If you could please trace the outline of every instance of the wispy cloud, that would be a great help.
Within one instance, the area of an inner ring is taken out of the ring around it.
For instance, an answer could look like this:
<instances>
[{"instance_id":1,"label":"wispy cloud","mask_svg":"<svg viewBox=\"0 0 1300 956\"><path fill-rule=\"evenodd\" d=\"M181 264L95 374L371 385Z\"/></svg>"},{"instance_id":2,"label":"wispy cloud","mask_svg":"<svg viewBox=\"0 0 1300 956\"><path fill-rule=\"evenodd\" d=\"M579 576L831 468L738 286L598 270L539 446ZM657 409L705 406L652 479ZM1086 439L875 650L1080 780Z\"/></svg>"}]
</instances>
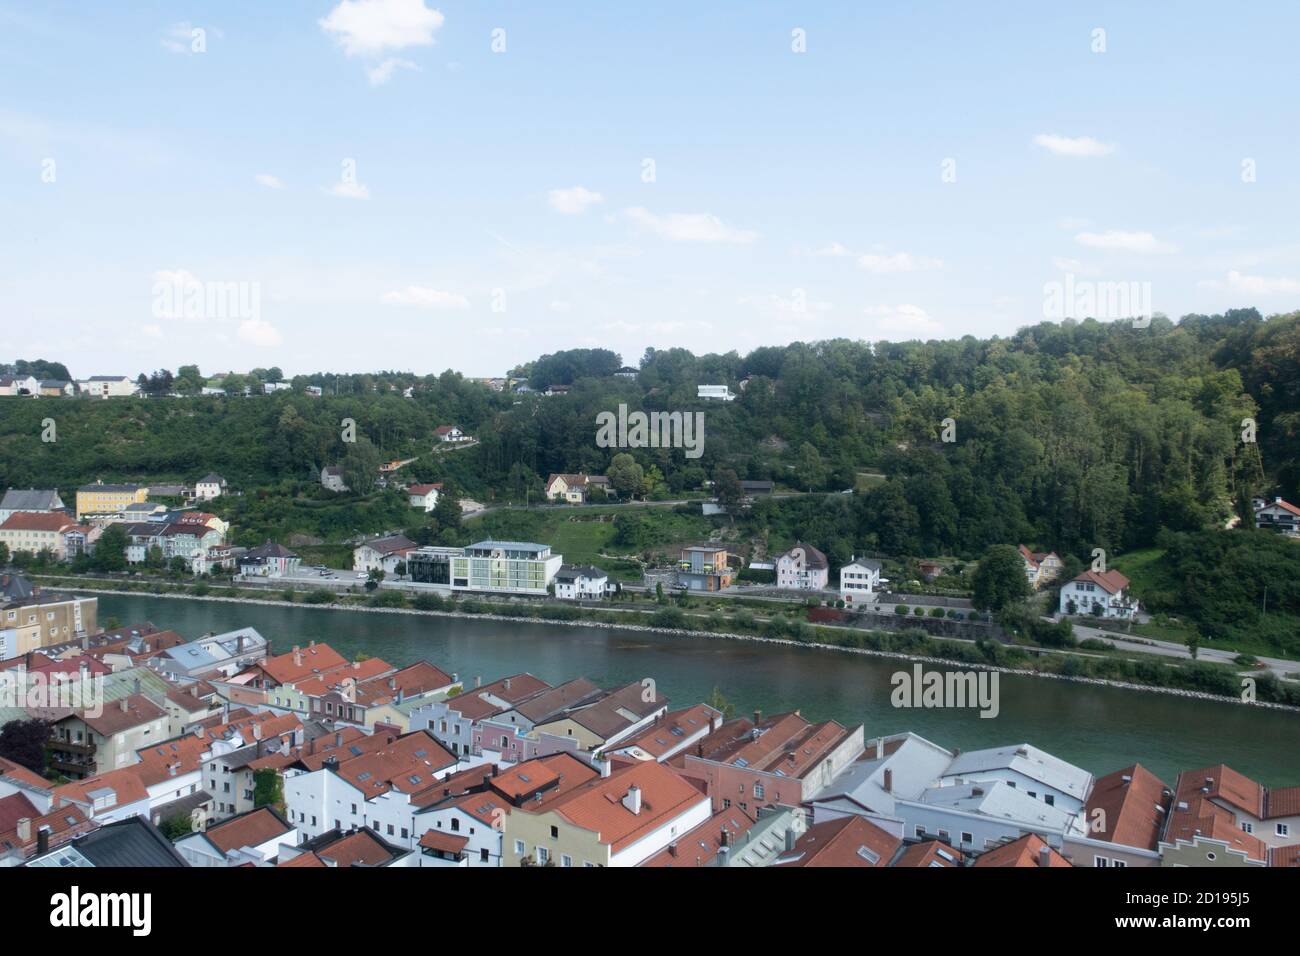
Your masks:
<instances>
[{"instance_id":1,"label":"wispy cloud","mask_svg":"<svg viewBox=\"0 0 1300 956\"><path fill-rule=\"evenodd\" d=\"M943 268L942 260L935 258L914 255L904 252L890 254L876 253L863 254L858 260L859 269L874 274L889 274L933 270Z\"/></svg>"},{"instance_id":2,"label":"wispy cloud","mask_svg":"<svg viewBox=\"0 0 1300 956\"><path fill-rule=\"evenodd\" d=\"M1074 237L1078 243L1087 247L1111 251L1120 251L1147 254L1162 254L1176 252L1178 247L1170 243L1159 240L1150 232L1142 231L1123 231L1113 230L1101 233L1091 232L1080 232Z\"/></svg>"},{"instance_id":3,"label":"wispy cloud","mask_svg":"<svg viewBox=\"0 0 1300 956\"><path fill-rule=\"evenodd\" d=\"M1092 157L1105 156L1115 151L1115 145L1101 142L1091 137L1069 137L1052 134L1039 134L1034 137L1033 143L1056 155L1074 157Z\"/></svg>"},{"instance_id":4,"label":"wispy cloud","mask_svg":"<svg viewBox=\"0 0 1300 956\"><path fill-rule=\"evenodd\" d=\"M580 185L568 188L559 188L550 190L548 194L548 200L551 207L562 214L575 215L583 213L591 206L603 202L603 197L600 193L588 190Z\"/></svg>"},{"instance_id":5,"label":"wispy cloud","mask_svg":"<svg viewBox=\"0 0 1300 956\"><path fill-rule=\"evenodd\" d=\"M1244 274L1235 270L1227 272L1226 280L1203 280L1197 283L1200 288L1231 291L1256 296L1293 295L1300 292L1300 282L1295 279L1283 277L1267 277Z\"/></svg>"},{"instance_id":6,"label":"wispy cloud","mask_svg":"<svg viewBox=\"0 0 1300 956\"><path fill-rule=\"evenodd\" d=\"M394 57L385 59L376 66L367 70L367 76L372 86L380 86L386 84L392 77L397 69L406 69L419 72L420 68L414 62L404 59Z\"/></svg>"},{"instance_id":7,"label":"wispy cloud","mask_svg":"<svg viewBox=\"0 0 1300 956\"><path fill-rule=\"evenodd\" d=\"M470 304L468 299L460 294L434 288L411 285L400 290L389 292L382 296L382 303L394 305L409 306L438 311L468 309Z\"/></svg>"},{"instance_id":8,"label":"wispy cloud","mask_svg":"<svg viewBox=\"0 0 1300 956\"><path fill-rule=\"evenodd\" d=\"M283 182L277 177L271 174L265 173L258 173L254 178L257 183L267 188L279 190L284 188Z\"/></svg>"},{"instance_id":9,"label":"wispy cloud","mask_svg":"<svg viewBox=\"0 0 1300 956\"><path fill-rule=\"evenodd\" d=\"M734 228L724 223L716 216L705 213L677 213L665 215L657 215L642 207L633 207L625 210L625 216L635 224L654 233L665 240L677 242L746 244L754 242L758 237L758 232Z\"/></svg>"}]
</instances>

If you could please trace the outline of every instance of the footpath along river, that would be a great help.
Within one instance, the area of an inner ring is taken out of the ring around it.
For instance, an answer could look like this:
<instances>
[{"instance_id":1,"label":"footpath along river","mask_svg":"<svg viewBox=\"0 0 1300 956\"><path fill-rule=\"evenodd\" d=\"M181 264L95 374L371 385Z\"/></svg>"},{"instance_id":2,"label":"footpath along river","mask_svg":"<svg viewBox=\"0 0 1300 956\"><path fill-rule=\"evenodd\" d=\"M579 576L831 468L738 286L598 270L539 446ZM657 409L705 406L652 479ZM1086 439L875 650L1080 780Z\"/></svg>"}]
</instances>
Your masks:
<instances>
[{"instance_id":1,"label":"footpath along river","mask_svg":"<svg viewBox=\"0 0 1300 956\"><path fill-rule=\"evenodd\" d=\"M674 707L706 699L716 685L742 714L758 709L768 713L797 709L811 719L833 718L850 725L864 723L868 737L910 729L946 747L968 750L1027 741L1099 775L1139 762L1172 786L1178 772L1223 762L1269 786L1300 785L1300 713L1017 675L1000 674L1000 712L995 719L980 718L975 710L894 708L890 701L892 673L912 667L909 662L844 653L732 640L531 622L497 621L139 596L100 595L99 621L115 618L124 625L147 620L191 638L251 625L271 641L276 653L313 640L328 643L349 659L360 651L401 666L423 658L471 683L527 671L554 683L582 675L605 687L652 677Z\"/></svg>"}]
</instances>

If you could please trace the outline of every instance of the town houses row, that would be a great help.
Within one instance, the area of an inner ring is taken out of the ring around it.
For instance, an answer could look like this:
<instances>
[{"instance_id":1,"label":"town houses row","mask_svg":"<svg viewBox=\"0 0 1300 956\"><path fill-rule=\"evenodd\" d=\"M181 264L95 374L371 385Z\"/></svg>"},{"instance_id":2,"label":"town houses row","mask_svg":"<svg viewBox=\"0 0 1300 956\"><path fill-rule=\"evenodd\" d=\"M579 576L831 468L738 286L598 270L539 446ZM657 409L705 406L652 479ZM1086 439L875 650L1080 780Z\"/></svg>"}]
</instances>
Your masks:
<instances>
[{"instance_id":1,"label":"town houses row","mask_svg":"<svg viewBox=\"0 0 1300 956\"><path fill-rule=\"evenodd\" d=\"M0 866L108 866L126 850L156 866L644 867L958 867L1299 866L1300 787L1268 788L1223 764L1189 769L1168 783L1138 763L1098 777L1024 741L963 753L908 732L869 737L864 727L806 718L799 710L729 716L707 702L672 703L648 679L606 689L578 675L556 684L529 673L470 680L425 661L401 667L375 657L349 661L325 644L311 643L276 654L253 628L191 640L144 623L53 645L5 662L0 678L98 687L98 707L0 707L0 724L39 715L51 725L44 771L70 781L56 784L36 769L0 759Z\"/></svg>"}]
</instances>

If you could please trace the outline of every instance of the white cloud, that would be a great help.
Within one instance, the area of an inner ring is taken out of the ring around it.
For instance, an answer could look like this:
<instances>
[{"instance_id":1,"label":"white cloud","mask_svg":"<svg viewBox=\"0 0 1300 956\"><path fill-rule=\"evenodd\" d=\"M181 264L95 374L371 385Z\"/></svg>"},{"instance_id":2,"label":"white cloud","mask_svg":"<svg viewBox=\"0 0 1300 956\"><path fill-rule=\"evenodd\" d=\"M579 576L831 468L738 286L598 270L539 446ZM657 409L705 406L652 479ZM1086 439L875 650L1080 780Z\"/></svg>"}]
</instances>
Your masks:
<instances>
[{"instance_id":1,"label":"white cloud","mask_svg":"<svg viewBox=\"0 0 1300 956\"><path fill-rule=\"evenodd\" d=\"M889 274L940 269L943 265L942 261L934 258L917 256L907 253L883 254L868 253L858 258L858 265L862 270L875 274Z\"/></svg>"},{"instance_id":2,"label":"white cloud","mask_svg":"<svg viewBox=\"0 0 1300 956\"><path fill-rule=\"evenodd\" d=\"M1091 225L1091 221L1083 217L1071 217L1067 216L1058 220L1057 226L1064 230L1074 232L1087 228Z\"/></svg>"},{"instance_id":3,"label":"white cloud","mask_svg":"<svg viewBox=\"0 0 1300 956\"><path fill-rule=\"evenodd\" d=\"M1111 230L1103 233L1082 232L1075 235L1075 240L1082 245L1103 250L1132 252L1145 254L1158 253L1169 253L1177 251L1177 246L1158 240L1151 232L1132 232Z\"/></svg>"},{"instance_id":4,"label":"white cloud","mask_svg":"<svg viewBox=\"0 0 1300 956\"><path fill-rule=\"evenodd\" d=\"M550 303L548 307L551 312L560 313L567 313L571 311L572 305L569 301L555 300Z\"/></svg>"},{"instance_id":5,"label":"white cloud","mask_svg":"<svg viewBox=\"0 0 1300 956\"><path fill-rule=\"evenodd\" d=\"M367 185L355 182L341 181L328 188L327 192L336 197L361 200L368 200L370 196Z\"/></svg>"},{"instance_id":6,"label":"white cloud","mask_svg":"<svg viewBox=\"0 0 1300 956\"><path fill-rule=\"evenodd\" d=\"M1108 155L1115 150L1115 145L1103 143L1091 137L1068 137L1051 134L1039 134L1032 139L1035 144L1056 155L1076 157L1092 157Z\"/></svg>"},{"instance_id":7,"label":"white cloud","mask_svg":"<svg viewBox=\"0 0 1300 956\"><path fill-rule=\"evenodd\" d=\"M1197 283L1199 287L1218 290L1229 290L1245 294L1259 296L1282 295L1292 295L1300 292L1300 281L1283 277L1267 277L1247 275L1233 269L1227 273L1226 281L1214 280L1204 280Z\"/></svg>"},{"instance_id":8,"label":"white cloud","mask_svg":"<svg viewBox=\"0 0 1300 956\"><path fill-rule=\"evenodd\" d=\"M282 340L280 332L265 320L258 318L242 320L238 329L238 337L242 342L261 347L272 347L280 344Z\"/></svg>"},{"instance_id":9,"label":"white cloud","mask_svg":"<svg viewBox=\"0 0 1300 956\"><path fill-rule=\"evenodd\" d=\"M636 224L653 232L665 240L678 242L729 243L748 244L759 238L756 232L737 229L727 225L715 216L705 213L657 215L642 207L633 207L625 210L625 215Z\"/></svg>"},{"instance_id":10,"label":"white cloud","mask_svg":"<svg viewBox=\"0 0 1300 956\"><path fill-rule=\"evenodd\" d=\"M1053 266L1060 271L1076 275L1095 275L1099 272L1095 266L1077 259L1058 256L1052 259Z\"/></svg>"},{"instance_id":11,"label":"white cloud","mask_svg":"<svg viewBox=\"0 0 1300 956\"><path fill-rule=\"evenodd\" d=\"M744 296L737 299L737 305L753 307L764 317L786 320L806 319L833 311L833 303L820 300L809 300L805 290L797 289L788 297L773 294L754 296Z\"/></svg>"},{"instance_id":12,"label":"white cloud","mask_svg":"<svg viewBox=\"0 0 1300 956\"><path fill-rule=\"evenodd\" d=\"M808 250L805 254L814 257L838 258L851 256L853 253L845 246L838 242L833 241L815 249Z\"/></svg>"},{"instance_id":13,"label":"white cloud","mask_svg":"<svg viewBox=\"0 0 1300 956\"><path fill-rule=\"evenodd\" d=\"M548 199L551 207L561 213L572 215L581 214L590 206L603 202L603 196L599 193L588 190L580 185L565 189L553 189L548 192Z\"/></svg>"},{"instance_id":14,"label":"white cloud","mask_svg":"<svg viewBox=\"0 0 1300 956\"><path fill-rule=\"evenodd\" d=\"M438 10L428 8L422 0L342 0L326 17L318 21L322 30L332 35L348 56L377 57L389 51L434 44L434 33L442 26L445 18Z\"/></svg>"},{"instance_id":15,"label":"white cloud","mask_svg":"<svg viewBox=\"0 0 1300 956\"><path fill-rule=\"evenodd\" d=\"M863 310L864 314L873 319L872 326L877 335L885 337L904 335L911 339L924 335L938 335L943 333L943 325L929 315L921 306L905 303L896 305L885 304L867 307Z\"/></svg>"},{"instance_id":16,"label":"white cloud","mask_svg":"<svg viewBox=\"0 0 1300 956\"><path fill-rule=\"evenodd\" d=\"M382 301L387 304L410 306L434 310L457 310L469 308L470 303L466 297L459 294L427 287L408 286L404 289L387 293L382 297Z\"/></svg>"},{"instance_id":17,"label":"white cloud","mask_svg":"<svg viewBox=\"0 0 1300 956\"><path fill-rule=\"evenodd\" d=\"M377 66L367 70L367 76L372 86L379 86L388 82L398 68L419 71L419 67L411 61L399 58L387 58Z\"/></svg>"},{"instance_id":18,"label":"white cloud","mask_svg":"<svg viewBox=\"0 0 1300 956\"><path fill-rule=\"evenodd\" d=\"M284 184L280 179L272 174L262 173L255 175L255 180L258 184L271 189L284 189Z\"/></svg>"}]
</instances>

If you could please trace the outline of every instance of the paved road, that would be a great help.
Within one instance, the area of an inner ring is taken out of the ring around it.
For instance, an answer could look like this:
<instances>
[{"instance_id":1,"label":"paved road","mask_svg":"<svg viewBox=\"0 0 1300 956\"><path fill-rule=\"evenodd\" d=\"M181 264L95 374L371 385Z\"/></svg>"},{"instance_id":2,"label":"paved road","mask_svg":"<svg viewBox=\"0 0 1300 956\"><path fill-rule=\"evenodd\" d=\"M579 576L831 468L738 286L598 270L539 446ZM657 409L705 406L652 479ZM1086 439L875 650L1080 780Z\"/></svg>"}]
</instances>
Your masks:
<instances>
[{"instance_id":1,"label":"paved road","mask_svg":"<svg viewBox=\"0 0 1300 956\"><path fill-rule=\"evenodd\" d=\"M1076 636L1080 639L1094 638L1105 641L1122 650L1173 658L1190 659L1192 655L1186 645L1180 643L1143 638L1128 639L1111 631L1076 624L1074 628ZM1290 674L1300 674L1300 661L1263 657L1256 657L1260 662L1277 676L1285 679ZM1219 663L1233 664L1240 652L1209 647L1202 645L1198 650L1197 659ZM1256 669L1242 669L1240 673L1253 673Z\"/></svg>"},{"instance_id":2,"label":"paved road","mask_svg":"<svg viewBox=\"0 0 1300 956\"><path fill-rule=\"evenodd\" d=\"M559 510L612 509L647 507L668 507L685 504L699 504L713 499L697 497L682 499L641 501L636 500L599 503L573 504L552 503L523 505L513 504L492 506L472 512L466 512L463 517L467 520L504 510L539 510L550 509ZM781 492L760 496L766 498L790 498L804 496L810 494L833 494L833 492Z\"/></svg>"}]
</instances>

